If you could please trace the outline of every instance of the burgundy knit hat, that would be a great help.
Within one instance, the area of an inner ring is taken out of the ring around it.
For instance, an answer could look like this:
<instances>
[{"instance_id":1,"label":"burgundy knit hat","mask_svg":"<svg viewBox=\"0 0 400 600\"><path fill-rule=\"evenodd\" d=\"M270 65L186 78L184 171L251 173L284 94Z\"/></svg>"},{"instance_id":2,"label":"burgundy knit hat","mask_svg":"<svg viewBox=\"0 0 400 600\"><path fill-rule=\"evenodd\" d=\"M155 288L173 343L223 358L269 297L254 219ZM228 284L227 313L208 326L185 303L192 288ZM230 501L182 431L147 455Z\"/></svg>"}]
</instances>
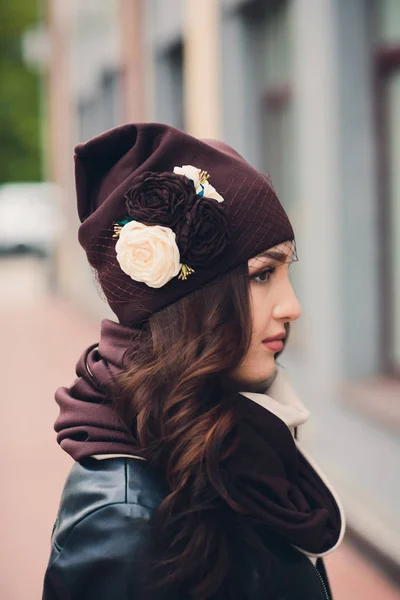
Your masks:
<instances>
[{"instance_id":1,"label":"burgundy knit hat","mask_svg":"<svg viewBox=\"0 0 400 600\"><path fill-rule=\"evenodd\" d=\"M168 125L153 123L124 125L110 130L75 148L75 171L79 219L79 241L86 252L89 263L96 270L98 280L110 306L122 324L129 325L142 321L157 311L274 246L286 242L288 261L295 260L294 232L287 216L275 193L269 178L257 172L235 151L226 144L212 140L199 140Z\"/></svg>"}]
</instances>

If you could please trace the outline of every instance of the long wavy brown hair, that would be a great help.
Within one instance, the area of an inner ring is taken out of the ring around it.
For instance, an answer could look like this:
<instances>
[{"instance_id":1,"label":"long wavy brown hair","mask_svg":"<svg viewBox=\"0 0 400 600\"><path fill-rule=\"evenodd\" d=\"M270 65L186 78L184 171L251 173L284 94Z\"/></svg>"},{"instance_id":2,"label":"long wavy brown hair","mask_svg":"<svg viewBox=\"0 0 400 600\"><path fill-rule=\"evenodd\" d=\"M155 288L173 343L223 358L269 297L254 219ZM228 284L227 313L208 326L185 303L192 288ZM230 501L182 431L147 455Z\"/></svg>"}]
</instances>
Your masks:
<instances>
[{"instance_id":1,"label":"long wavy brown hair","mask_svg":"<svg viewBox=\"0 0 400 600\"><path fill-rule=\"evenodd\" d=\"M117 409L134 432L142 456L162 469L167 478L169 493L156 511L154 519L158 548L152 580L160 587L184 590L184 597L197 600L222 597L226 599L235 596L229 589L232 583L232 549L230 517L241 514L241 507L235 504L226 488L222 474L224 462L234 453L236 443L235 434L236 414L229 402L230 375L246 355L250 342L252 329L249 278L246 266L231 272L219 280L194 292L152 316L143 331L140 341L135 343L129 361L129 366L120 379L124 393L117 401Z\"/></svg>"}]
</instances>

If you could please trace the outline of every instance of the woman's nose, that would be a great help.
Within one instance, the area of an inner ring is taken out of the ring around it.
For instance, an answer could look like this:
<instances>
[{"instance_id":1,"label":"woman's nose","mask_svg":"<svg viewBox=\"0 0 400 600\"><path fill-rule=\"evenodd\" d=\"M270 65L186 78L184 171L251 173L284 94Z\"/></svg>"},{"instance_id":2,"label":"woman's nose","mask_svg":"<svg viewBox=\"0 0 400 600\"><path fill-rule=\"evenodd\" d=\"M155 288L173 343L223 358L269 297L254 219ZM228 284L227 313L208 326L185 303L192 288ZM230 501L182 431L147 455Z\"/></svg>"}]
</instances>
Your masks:
<instances>
[{"instance_id":1,"label":"woman's nose","mask_svg":"<svg viewBox=\"0 0 400 600\"><path fill-rule=\"evenodd\" d=\"M275 305L273 312L274 318L279 319L284 319L291 322L296 320L300 317L302 312L302 308L290 282L288 281L284 288L280 297Z\"/></svg>"}]
</instances>

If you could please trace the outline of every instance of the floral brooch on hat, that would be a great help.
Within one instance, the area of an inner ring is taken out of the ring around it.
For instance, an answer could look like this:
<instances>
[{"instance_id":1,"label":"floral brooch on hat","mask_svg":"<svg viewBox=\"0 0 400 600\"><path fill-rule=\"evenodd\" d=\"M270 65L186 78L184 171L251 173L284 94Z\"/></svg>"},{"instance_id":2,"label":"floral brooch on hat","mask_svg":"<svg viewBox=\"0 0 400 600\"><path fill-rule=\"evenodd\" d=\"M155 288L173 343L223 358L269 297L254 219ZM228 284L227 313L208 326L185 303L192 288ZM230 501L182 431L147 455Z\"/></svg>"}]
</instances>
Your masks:
<instances>
[{"instance_id":1,"label":"floral brooch on hat","mask_svg":"<svg viewBox=\"0 0 400 600\"><path fill-rule=\"evenodd\" d=\"M114 237L118 239L115 247L118 262L122 270L134 280L159 289L176 276L179 280L185 280L195 272L195 267L207 267L224 251L228 241L228 223L222 204L224 199L209 182L209 173L190 165L180 167L175 167L172 173L146 172L136 178L133 185L125 195L125 203L128 215L114 224Z\"/></svg>"}]
</instances>

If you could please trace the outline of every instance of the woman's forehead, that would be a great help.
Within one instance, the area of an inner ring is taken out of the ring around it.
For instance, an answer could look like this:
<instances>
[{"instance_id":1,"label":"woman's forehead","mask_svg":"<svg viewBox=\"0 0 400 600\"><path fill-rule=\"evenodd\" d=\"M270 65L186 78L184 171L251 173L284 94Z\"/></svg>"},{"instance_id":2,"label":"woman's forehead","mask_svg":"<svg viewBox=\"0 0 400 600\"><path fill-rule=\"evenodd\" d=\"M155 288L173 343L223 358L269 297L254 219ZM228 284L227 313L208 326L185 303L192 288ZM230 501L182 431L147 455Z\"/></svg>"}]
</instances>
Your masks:
<instances>
[{"instance_id":1,"label":"woman's forehead","mask_svg":"<svg viewBox=\"0 0 400 600\"><path fill-rule=\"evenodd\" d=\"M262 259L264 261L268 259L283 263L287 262L291 262L295 260L295 256L294 241L287 241L270 248L249 260L249 264L253 264Z\"/></svg>"}]
</instances>

